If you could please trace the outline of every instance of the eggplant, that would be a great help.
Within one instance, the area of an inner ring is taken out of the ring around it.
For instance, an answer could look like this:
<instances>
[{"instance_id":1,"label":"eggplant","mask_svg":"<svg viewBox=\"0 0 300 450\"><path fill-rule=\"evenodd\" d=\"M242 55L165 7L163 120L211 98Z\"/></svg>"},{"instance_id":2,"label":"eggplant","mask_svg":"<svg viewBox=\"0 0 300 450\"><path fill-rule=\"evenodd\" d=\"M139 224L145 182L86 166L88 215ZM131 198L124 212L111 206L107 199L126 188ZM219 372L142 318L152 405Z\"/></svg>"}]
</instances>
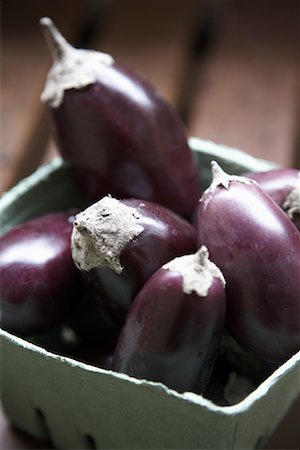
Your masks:
<instances>
[{"instance_id":1,"label":"eggplant","mask_svg":"<svg viewBox=\"0 0 300 450\"><path fill-rule=\"evenodd\" d=\"M226 280L227 308L226 327L234 339L243 347L259 359L272 363L282 362L300 349L300 236L296 228L283 211L263 189L254 181L248 178L227 175L214 161L212 164L213 180L210 186L203 194L197 208L198 246L206 245L212 260L221 270Z\"/></svg>"},{"instance_id":2,"label":"eggplant","mask_svg":"<svg viewBox=\"0 0 300 450\"><path fill-rule=\"evenodd\" d=\"M117 322L122 323L134 298L145 283L161 266L173 258L196 250L196 229L182 217L162 206L154 203L136 199L130 199L118 200L110 196L106 196L77 215L73 224L72 243L72 256L77 267L87 274L87 281L91 289Z\"/></svg>"},{"instance_id":3,"label":"eggplant","mask_svg":"<svg viewBox=\"0 0 300 450\"><path fill-rule=\"evenodd\" d=\"M79 338L82 343L84 348L90 346L103 349L110 351L115 347L118 337L120 329L101 306L100 302L92 296L88 294L83 297L78 303L66 321L67 328L70 328L77 338Z\"/></svg>"},{"instance_id":4,"label":"eggplant","mask_svg":"<svg viewBox=\"0 0 300 450\"><path fill-rule=\"evenodd\" d=\"M224 332L221 345L222 363L226 368L227 366L229 372L235 372L238 376L247 377L257 386L270 376L280 365L280 363L272 363L264 361L255 357L239 345L228 332Z\"/></svg>"},{"instance_id":5,"label":"eggplant","mask_svg":"<svg viewBox=\"0 0 300 450\"><path fill-rule=\"evenodd\" d=\"M288 216L294 223L300 232L300 171L292 168L279 168L263 172L248 172L243 175L258 182L259 184L288 215Z\"/></svg>"},{"instance_id":6,"label":"eggplant","mask_svg":"<svg viewBox=\"0 0 300 450\"><path fill-rule=\"evenodd\" d=\"M167 386L180 392L189 391L203 392L208 384L218 355L221 338L224 326L226 302L224 285L225 281L221 271L209 260L207 249L203 246L196 254L186 255L174 259L158 270L148 281L136 297L127 315L125 324L121 331L113 359L113 370L124 373L135 377L163 383Z\"/></svg>"},{"instance_id":7,"label":"eggplant","mask_svg":"<svg viewBox=\"0 0 300 450\"><path fill-rule=\"evenodd\" d=\"M113 350L111 350L106 347L102 347L98 345L92 344L82 343L74 348L72 351L65 355L83 363L97 367L107 370L112 370Z\"/></svg>"},{"instance_id":8,"label":"eggplant","mask_svg":"<svg viewBox=\"0 0 300 450\"><path fill-rule=\"evenodd\" d=\"M0 324L2 328L17 335L25 337L46 332L63 321L69 314L83 292L83 286L80 273L73 263L71 252L72 217L66 211L46 214L23 223L11 229L0 238L0 254L1 304Z\"/></svg>"},{"instance_id":9,"label":"eggplant","mask_svg":"<svg viewBox=\"0 0 300 450\"><path fill-rule=\"evenodd\" d=\"M140 75L116 63L111 56L100 52L79 49L75 49L67 43L49 18L42 18L41 23L54 58L54 63L48 75L46 85L41 97L42 101L49 103L51 113L54 135L60 152L64 159L72 163L74 177L86 198L92 203L108 193L118 198L136 197L161 204L186 217L190 217L200 195L200 182L196 161L188 145L186 130L174 111L151 84Z\"/></svg>"}]
</instances>

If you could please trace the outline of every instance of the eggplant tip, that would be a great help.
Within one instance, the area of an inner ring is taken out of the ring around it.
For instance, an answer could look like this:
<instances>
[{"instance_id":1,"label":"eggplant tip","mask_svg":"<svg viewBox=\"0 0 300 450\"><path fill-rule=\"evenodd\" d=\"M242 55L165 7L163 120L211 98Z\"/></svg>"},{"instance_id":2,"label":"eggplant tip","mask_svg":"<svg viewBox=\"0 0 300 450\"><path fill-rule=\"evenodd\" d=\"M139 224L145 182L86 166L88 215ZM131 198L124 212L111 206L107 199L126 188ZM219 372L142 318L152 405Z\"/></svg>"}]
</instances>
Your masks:
<instances>
[{"instance_id":1,"label":"eggplant tip","mask_svg":"<svg viewBox=\"0 0 300 450\"><path fill-rule=\"evenodd\" d=\"M183 292L187 294L194 292L200 297L207 297L209 290L213 283L214 279L218 279L225 288L226 281L220 269L209 259L208 250L206 246L202 246L195 254L190 254L177 257L162 266L163 269L179 273L182 277L182 283Z\"/></svg>"},{"instance_id":2,"label":"eggplant tip","mask_svg":"<svg viewBox=\"0 0 300 450\"><path fill-rule=\"evenodd\" d=\"M80 230L81 226L81 224L76 218L73 222L73 226L77 229Z\"/></svg>"},{"instance_id":3,"label":"eggplant tip","mask_svg":"<svg viewBox=\"0 0 300 450\"><path fill-rule=\"evenodd\" d=\"M48 17L41 17L39 22L41 26L45 27L49 27L54 25L53 21Z\"/></svg>"},{"instance_id":4,"label":"eggplant tip","mask_svg":"<svg viewBox=\"0 0 300 450\"><path fill-rule=\"evenodd\" d=\"M198 255L200 265L203 266L205 261L209 259L209 253L207 247L204 245L203 244L197 252L197 257Z\"/></svg>"},{"instance_id":5,"label":"eggplant tip","mask_svg":"<svg viewBox=\"0 0 300 450\"><path fill-rule=\"evenodd\" d=\"M231 175L224 171L220 165L215 161L213 160L211 163L212 177L212 181L211 186L207 189L212 190L213 190L218 186L222 186L226 189L228 190L231 182L236 181L246 184L257 184L252 180L242 176L235 175Z\"/></svg>"},{"instance_id":6,"label":"eggplant tip","mask_svg":"<svg viewBox=\"0 0 300 450\"><path fill-rule=\"evenodd\" d=\"M51 53L54 61L60 61L67 51L71 47L57 28L51 18L46 16L41 18L39 22L44 34L47 43Z\"/></svg>"},{"instance_id":7,"label":"eggplant tip","mask_svg":"<svg viewBox=\"0 0 300 450\"><path fill-rule=\"evenodd\" d=\"M226 173L218 163L214 160L212 160L211 163L211 169L213 177L213 179L217 179L224 176Z\"/></svg>"},{"instance_id":8,"label":"eggplant tip","mask_svg":"<svg viewBox=\"0 0 300 450\"><path fill-rule=\"evenodd\" d=\"M228 190L229 186L229 182L231 181L231 178L214 159L211 161L212 181L211 188L215 189L217 185L218 186L221 185Z\"/></svg>"}]
</instances>

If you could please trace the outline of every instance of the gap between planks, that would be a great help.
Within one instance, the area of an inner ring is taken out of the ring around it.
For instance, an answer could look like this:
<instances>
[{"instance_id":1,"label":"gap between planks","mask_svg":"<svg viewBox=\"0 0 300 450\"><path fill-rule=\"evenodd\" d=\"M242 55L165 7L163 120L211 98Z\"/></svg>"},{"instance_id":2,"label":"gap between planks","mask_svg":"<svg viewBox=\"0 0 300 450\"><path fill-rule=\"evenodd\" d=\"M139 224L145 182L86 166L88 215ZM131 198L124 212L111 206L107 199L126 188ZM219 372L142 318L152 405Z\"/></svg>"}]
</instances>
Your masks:
<instances>
[{"instance_id":1,"label":"gap between planks","mask_svg":"<svg viewBox=\"0 0 300 450\"><path fill-rule=\"evenodd\" d=\"M47 144L49 140L49 126L45 105L41 103L40 99L51 57L39 26L39 18L46 15L51 17L58 25L62 27L67 38L75 40L80 32L85 16L87 1L83 0L65 0L63 9L59 2L32 0L12 0L5 2L2 8L2 39L1 43L2 57L2 107L1 152L0 156L1 168L1 192L7 190L21 178L30 174L42 162ZM72 21L69 20L68 11L72 11Z\"/></svg>"},{"instance_id":2,"label":"gap between planks","mask_svg":"<svg viewBox=\"0 0 300 450\"><path fill-rule=\"evenodd\" d=\"M5 111L3 131L4 138L1 159L4 167L2 181L8 187L35 169L37 165L50 159L58 152L49 137L49 123L46 117L46 111L39 98L50 63L50 57L37 23L39 16L50 15L72 44L79 45L84 41L87 47L111 53L116 60L143 73L182 115L191 134L241 148L255 156L266 158L286 166L296 164L296 76L295 16L289 5L295 5L296 1L288 0L286 4L275 2L266 2L269 6L257 7L257 3L215 2L200 1L174 2L170 9L170 2L119 0L104 3L103 9L93 1L78 1L75 10L72 2L72 21L68 20L65 9L49 6L49 2L30 1L35 18L27 28L19 26L21 1L12 0L12 9L4 8L3 81L5 88L3 95L3 107ZM203 40L207 39L207 18L211 18L208 36L212 32L212 46L203 51ZM200 36L200 52L192 52L198 32ZM79 42L75 42L80 29L86 36ZM20 13L17 21L12 15L12 10ZM19 33L10 34L16 25ZM22 82L20 82L20 65L22 69ZM27 64L22 66L26 54Z\"/></svg>"},{"instance_id":3,"label":"gap between planks","mask_svg":"<svg viewBox=\"0 0 300 450\"><path fill-rule=\"evenodd\" d=\"M207 58L195 62L190 88L190 107L188 121L188 126L191 133L216 142L238 147L254 156L271 160L282 166L295 166L300 163L299 148L299 111L299 77L299 28L300 4L295 0L287 0L283 2L273 0L264 2L238 2L230 1L220 4L216 13L217 25L213 43Z\"/></svg>"}]
</instances>

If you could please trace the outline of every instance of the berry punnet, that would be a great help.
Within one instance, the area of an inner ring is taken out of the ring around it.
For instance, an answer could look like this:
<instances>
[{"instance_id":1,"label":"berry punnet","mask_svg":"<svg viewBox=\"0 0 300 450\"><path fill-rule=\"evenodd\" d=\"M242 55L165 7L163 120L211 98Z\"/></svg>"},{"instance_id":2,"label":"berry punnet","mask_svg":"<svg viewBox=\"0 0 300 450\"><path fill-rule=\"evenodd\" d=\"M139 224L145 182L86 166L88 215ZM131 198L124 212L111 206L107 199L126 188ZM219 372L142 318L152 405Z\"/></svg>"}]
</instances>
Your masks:
<instances>
[{"instance_id":1,"label":"berry punnet","mask_svg":"<svg viewBox=\"0 0 300 450\"><path fill-rule=\"evenodd\" d=\"M258 182L259 184L288 215L288 216L294 223L300 232L300 170L289 168L280 168L262 172L249 172L243 175Z\"/></svg>"},{"instance_id":2,"label":"berry punnet","mask_svg":"<svg viewBox=\"0 0 300 450\"><path fill-rule=\"evenodd\" d=\"M1 316L0 320L1 326L6 330L21 336L28 336L45 332L63 321L75 306L78 298L82 293L82 286L80 273L73 263L70 246L72 227L72 219L66 211L59 213L49 213L16 226L0 238L0 268L1 290Z\"/></svg>"},{"instance_id":3,"label":"berry punnet","mask_svg":"<svg viewBox=\"0 0 300 450\"><path fill-rule=\"evenodd\" d=\"M295 353L300 347L300 291L299 287L300 275L300 235L295 226L280 207L272 199L255 181L244 177L231 176L225 173L214 161L212 165L213 179L211 186L204 192L199 203L197 214L198 236L198 246L206 245L212 261L217 264L226 279L227 309L226 323L229 332L238 343L257 357L268 362L281 362Z\"/></svg>"},{"instance_id":4,"label":"berry punnet","mask_svg":"<svg viewBox=\"0 0 300 450\"><path fill-rule=\"evenodd\" d=\"M162 206L154 203L136 199L130 199L118 200L110 196L106 196L77 215L73 224L72 243L72 256L77 267L87 274L87 280L92 289L110 312L117 320L122 322L135 296L152 274L164 264L175 257L196 251L196 229L182 217Z\"/></svg>"},{"instance_id":5,"label":"berry punnet","mask_svg":"<svg viewBox=\"0 0 300 450\"><path fill-rule=\"evenodd\" d=\"M127 315L125 324L121 332L113 360L113 370L125 373L138 378L142 378L152 381L159 381L180 392L189 391L204 392L212 373L219 350L221 337L223 332L226 306L224 285L225 281L221 271L209 260L207 249L203 246L196 254L186 255L174 259L158 270L148 281L136 297Z\"/></svg>"},{"instance_id":6,"label":"berry punnet","mask_svg":"<svg viewBox=\"0 0 300 450\"><path fill-rule=\"evenodd\" d=\"M144 80L140 75L117 64L110 55L90 50L75 49L68 44L49 18L42 18L41 23L54 58L54 63L48 74L46 85L41 98L49 104L53 121L53 129L59 149L64 159L72 163L74 175L82 191L90 201L96 201L109 192L117 198L137 197L161 204L186 217L190 217L200 195L200 184L196 161L187 143L186 130L174 111L148 81Z\"/></svg>"}]
</instances>

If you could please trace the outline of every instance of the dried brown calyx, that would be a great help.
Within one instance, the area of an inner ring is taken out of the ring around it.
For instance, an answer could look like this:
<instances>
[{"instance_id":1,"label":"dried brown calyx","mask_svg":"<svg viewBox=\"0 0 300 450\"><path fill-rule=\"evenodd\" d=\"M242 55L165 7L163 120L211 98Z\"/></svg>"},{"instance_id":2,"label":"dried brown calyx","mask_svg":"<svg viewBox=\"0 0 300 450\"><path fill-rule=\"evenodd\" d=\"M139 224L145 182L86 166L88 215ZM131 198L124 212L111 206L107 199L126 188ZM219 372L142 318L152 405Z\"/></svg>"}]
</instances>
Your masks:
<instances>
[{"instance_id":1,"label":"dried brown calyx","mask_svg":"<svg viewBox=\"0 0 300 450\"><path fill-rule=\"evenodd\" d=\"M139 223L139 219L140 215L136 209L123 204L113 197L106 196L99 201L77 215L73 223L72 241L71 245L72 255L75 265L82 270L88 271L94 268L109 267L117 273L122 273L122 268L120 257L122 252L130 241L143 232L144 228Z\"/></svg>"},{"instance_id":2,"label":"dried brown calyx","mask_svg":"<svg viewBox=\"0 0 300 450\"><path fill-rule=\"evenodd\" d=\"M212 173L213 179L211 185L208 189L210 190L214 190L217 186L222 185L225 189L229 189L229 186L232 181L235 181L246 184L257 184L256 182L252 180L245 177L234 175L230 175L225 172L216 161L212 161L211 164Z\"/></svg>"},{"instance_id":3,"label":"dried brown calyx","mask_svg":"<svg viewBox=\"0 0 300 450\"><path fill-rule=\"evenodd\" d=\"M89 50L76 49L69 44L58 30L50 18L44 16L40 21L47 42L53 57L53 65L49 71L45 87L41 96L41 100L49 103L52 107L57 108L62 104L65 91L72 88L81 89L96 82L100 66L104 67L110 65L114 62L113 58L109 55L101 52Z\"/></svg>"},{"instance_id":4,"label":"dried brown calyx","mask_svg":"<svg viewBox=\"0 0 300 450\"><path fill-rule=\"evenodd\" d=\"M163 266L164 269L180 273L183 279L183 292L190 295L193 291L202 297L206 297L211 286L215 278L219 279L221 283L225 286L225 280L223 275L219 268L211 261L209 259L208 249L203 245L195 254L185 255L174 259Z\"/></svg>"},{"instance_id":5,"label":"dried brown calyx","mask_svg":"<svg viewBox=\"0 0 300 450\"><path fill-rule=\"evenodd\" d=\"M298 182L296 187L290 192L282 206L285 211L290 218L293 219L296 214L300 214L300 174L299 172Z\"/></svg>"}]
</instances>

